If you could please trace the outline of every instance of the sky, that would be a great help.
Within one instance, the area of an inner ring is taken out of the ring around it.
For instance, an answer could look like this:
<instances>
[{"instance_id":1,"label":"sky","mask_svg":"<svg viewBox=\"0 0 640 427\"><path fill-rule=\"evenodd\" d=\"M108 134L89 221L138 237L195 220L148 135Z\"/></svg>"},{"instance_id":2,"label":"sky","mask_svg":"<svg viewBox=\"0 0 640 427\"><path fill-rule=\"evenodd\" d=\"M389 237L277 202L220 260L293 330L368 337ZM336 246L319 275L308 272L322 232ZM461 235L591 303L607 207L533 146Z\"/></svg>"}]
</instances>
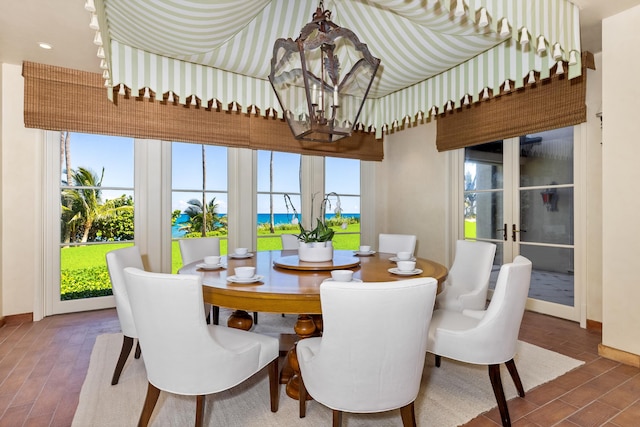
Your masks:
<instances>
[{"instance_id":1,"label":"sky","mask_svg":"<svg viewBox=\"0 0 640 427\"><path fill-rule=\"evenodd\" d=\"M99 175L103 167L105 171L102 186L134 188L133 138L71 133L71 164L74 169L80 166L89 168ZM172 198L172 210L184 210L188 200L201 197L201 193L196 191L174 191L202 189L202 144L172 143L172 186L174 190ZM223 213L227 212L227 164L226 147L206 145L205 150L207 182L207 190L213 191L218 205L218 212ZM343 194L360 194L359 160L327 158L326 166L328 171L325 186L327 193L332 191ZM274 152L274 192L299 193L299 175L300 155L290 153ZM269 151L258 151L258 191L269 191ZM343 197L341 203L343 213L360 213L359 198ZM269 213L269 196L258 196L258 213ZM287 213L283 196L274 196L274 212L279 213ZM104 189L103 199L110 199L125 194L134 194L130 191ZM296 208L300 212L299 197L291 196ZM335 208L335 198L331 197L332 207Z\"/></svg>"}]
</instances>

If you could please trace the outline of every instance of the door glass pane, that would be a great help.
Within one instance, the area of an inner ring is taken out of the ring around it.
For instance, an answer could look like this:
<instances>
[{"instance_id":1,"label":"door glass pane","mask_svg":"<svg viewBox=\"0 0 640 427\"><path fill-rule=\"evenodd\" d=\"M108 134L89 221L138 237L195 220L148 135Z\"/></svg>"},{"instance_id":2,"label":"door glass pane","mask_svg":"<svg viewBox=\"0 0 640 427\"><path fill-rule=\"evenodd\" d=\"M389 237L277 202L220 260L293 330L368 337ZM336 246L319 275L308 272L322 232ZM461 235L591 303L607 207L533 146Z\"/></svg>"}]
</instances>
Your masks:
<instances>
[{"instance_id":1,"label":"door glass pane","mask_svg":"<svg viewBox=\"0 0 640 427\"><path fill-rule=\"evenodd\" d=\"M274 151L259 151L257 153L257 217L256 221L257 229L257 250L273 250L282 249L281 234L298 234L301 208L300 181L300 173L301 155Z\"/></svg>"},{"instance_id":2,"label":"door glass pane","mask_svg":"<svg viewBox=\"0 0 640 427\"><path fill-rule=\"evenodd\" d=\"M520 187L543 186L573 183L573 126L524 136L520 138Z\"/></svg>"},{"instance_id":3,"label":"door glass pane","mask_svg":"<svg viewBox=\"0 0 640 427\"><path fill-rule=\"evenodd\" d=\"M465 222L464 233L465 239L497 239L502 240L503 236L503 145L502 140L491 143L465 148L465 184L464 218Z\"/></svg>"},{"instance_id":4,"label":"door glass pane","mask_svg":"<svg viewBox=\"0 0 640 427\"><path fill-rule=\"evenodd\" d=\"M533 268L529 293L530 298L547 301L559 304L570 306L574 306L574 250L570 248L521 245L520 254L531 260L533 264Z\"/></svg>"},{"instance_id":5,"label":"door glass pane","mask_svg":"<svg viewBox=\"0 0 640 427\"><path fill-rule=\"evenodd\" d=\"M60 189L61 211L60 272L60 301L112 295L111 286L106 267L105 254L109 251L134 244L134 211L133 188L134 164L133 139L109 136L60 132Z\"/></svg>"},{"instance_id":6,"label":"door glass pane","mask_svg":"<svg viewBox=\"0 0 640 427\"><path fill-rule=\"evenodd\" d=\"M227 253L227 238L228 233L227 220L228 195L227 174L227 147L200 144L172 142L172 272L176 272L182 265L178 240L186 238L197 238L205 236L213 236L220 237L220 249L222 255Z\"/></svg>"},{"instance_id":7,"label":"door glass pane","mask_svg":"<svg viewBox=\"0 0 640 427\"><path fill-rule=\"evenodd\" d=\"M465 213L465 239L495 239L502 240L504 224L503 215L503 191L496 192L478 193L470 194L474 196L474 204L475 208L473 212Z\"/></svg>"},{"instance_id":8,"label":"door glass pane","mask_svg":"<svg viewBox=\"0 0 640 427\"><path fill-rule=\"evenodd\" d=\"M552 244L573 245L574 241L573 212L573 188L554 188L552 195L553 199L550 205L544 202L547 190L520 190L520 241Z\"/></svg>"},{"instance_id":9,"label":"door glass pane","mask_svg":"<svg viewBox=\"0 0 640 427\"><path fill-rule=\"evenodd\" d=\"M503 189L503 142L501 141L494 142L465 148L465 190L480 190Z\"/></svg>"}]
</instances>

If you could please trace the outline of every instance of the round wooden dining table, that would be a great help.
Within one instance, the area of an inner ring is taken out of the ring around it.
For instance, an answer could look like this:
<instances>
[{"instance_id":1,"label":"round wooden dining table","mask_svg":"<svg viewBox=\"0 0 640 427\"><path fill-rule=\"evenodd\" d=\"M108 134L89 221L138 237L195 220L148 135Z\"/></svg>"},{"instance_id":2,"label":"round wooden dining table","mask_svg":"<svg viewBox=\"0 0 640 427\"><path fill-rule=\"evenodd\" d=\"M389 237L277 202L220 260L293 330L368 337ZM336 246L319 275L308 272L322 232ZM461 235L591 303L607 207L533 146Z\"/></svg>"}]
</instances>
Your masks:
<instances>
[{"instance_id":1,"label":"round wooden dining table","mask_svg":"<svg viewBox=\"0 0 640 427\"><path fill-rule=\"evenodd\" d=\"M249 257L239 259L228 256L222 257L221 263L224 267L213 270L206 270L200 267L202 260L184 266L178 272L182 274L197 274L202 276L204 301L214 305L238 310L293 314L321 314L320 297L319 289L322 282L331 278L331 269L349 269L354 271L353 278L365 282L378 282L399 280L418 277L432 277L437 279L440 287L448 274L447 268L429 259L416 258L416 268L423 271L418 274L404 276L392 273L388 270L397 266L393 260L396 254L388 253L375 253L369 256L357 256L355 251L335 250L333 260L326 263L300 262L297 258L297 251L275 250L254 252ZM235 268L241 266L256 266L256 275L262 276L260 281L246 284L230 282L226 279L233 275Z\"/></svg>"},{"instance_id":2,"label":"round wooden dining table","mask_svg":"<svg viewBox=\"0 0 640 427\"><path fill-rule=\"evenodd\" d=\"M214 305L235 310L226 322L228 326L248 330L253 326L253 319L247 312L267 312L299 315L294 330L297 337L302 338L318 335L322 329L322 323L320 297L320 286L324 280L331 279L331 271L335 269L349 269L353 271L353 279L365 282L380 282L401 280L418 277L434 277L438 282L438 293L448 273L447 267L430 260L421 258L416 258L416 269L422 270L418 273L409 275L395 274L391 272L396 266L393 253L376 253L360 256L355 251L335 250L332 261L321 263L303 262L298 259L296 250L258 251L245 258L222 257L221 268L211 269L202 268L202 260L186 265L179 270L179 274L196 274L202 276L204 301ZM287 383L286 392L292 398L298 399L298 369L295 348L288 351L287 362L281 372L281 383ZM260 280L253 283L238 283L227 280L233 277L235 267L255 266Z\"/></svg>"}]
</instances>

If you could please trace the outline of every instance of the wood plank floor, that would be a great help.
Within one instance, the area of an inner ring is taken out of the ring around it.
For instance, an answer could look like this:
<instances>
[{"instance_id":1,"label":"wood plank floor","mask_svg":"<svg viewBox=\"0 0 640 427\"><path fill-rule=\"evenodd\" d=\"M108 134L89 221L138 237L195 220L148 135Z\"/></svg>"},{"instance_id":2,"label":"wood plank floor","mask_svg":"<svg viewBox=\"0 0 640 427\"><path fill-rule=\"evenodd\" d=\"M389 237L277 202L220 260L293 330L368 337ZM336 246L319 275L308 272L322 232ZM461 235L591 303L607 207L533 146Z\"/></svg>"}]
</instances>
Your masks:
<instances>
[{"instance_id":1,"label":"wood plank floor","mask_svg":"<svg viewBox=\"0 0 640 427\"><path fill-rule=\"evenodd\" d=\"M0 426L70 426L74 414L96 336L121 330L114 309L83 313L78 313L47 317L40 322L6 325L0 329ZM519 338L533 344L585 361L585 365L553 381L528 392L525 398L514 398L508 403L513 426L582 426L635 427L640 425L640 370L599 357L596 346L602 341L600 333L582 329L574 323L538 314L526 312ZM470 427L499 425L499 415L496 408L465 424ZM297 420L300 425L304 427L304 420Z\"/></svg>"}]
</instances>

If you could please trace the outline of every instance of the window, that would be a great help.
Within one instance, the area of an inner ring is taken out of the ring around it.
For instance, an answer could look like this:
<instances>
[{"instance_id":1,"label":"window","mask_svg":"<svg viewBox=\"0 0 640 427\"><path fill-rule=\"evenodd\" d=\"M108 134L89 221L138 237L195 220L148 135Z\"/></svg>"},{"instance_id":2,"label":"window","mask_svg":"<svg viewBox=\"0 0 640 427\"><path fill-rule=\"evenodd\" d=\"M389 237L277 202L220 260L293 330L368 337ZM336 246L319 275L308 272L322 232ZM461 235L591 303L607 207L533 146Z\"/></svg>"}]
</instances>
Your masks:
<instances>
[{"instance_id":1,"label":"window","mask_svg":"<svg viewBox=\"0 0 640 427\"><path fill-rule=\"evenodd\" d=\"M111 285L106 267L105 254L112 250L131 245L134 239L134 202L133 197L134 175L134 139L117 137L65 132L60 132L60 139L60 236L60 301L71 300L111 295Z\"/></svg>"},{"instance_id":2,"label":"window","mask_svg":"<svg viewBox=\"0 0 640 427\"><path fill-rule=\"evenodd\" d=\"M360 217L360 161L351 159L325 157L325 199L324 206L325 220L336 232L333 239L334 249L351 249L358 250L361 238Z\"/></svg>"},{"instance_id":3,"label":"window","mask_svg":"<svg viewBox=\"0 0 640 427\"><path fill-rule=\"evenodd\" d=\"M182 266L182 262L177 239L210 236L217 236L221 238L220 243L221 254L227 254L227 238L228 234L227 219L228 194L227 153L227 147L199 144L172 142L172 269L174 273Z\"/></svg>"},{"instance_id":4,"label":"window","mask_svg":"<svg viewBox=\"0 0 640 427\"><path fill-rule=\"evenodd\" d=\"M282 249L280 234L286 233L298 234L300 217L296 213L301 213L301 185L300 181L301 165L301 155L297 154L258 150L257 155L257 250L269 250Z\"/></svg>"}]
</instances>

